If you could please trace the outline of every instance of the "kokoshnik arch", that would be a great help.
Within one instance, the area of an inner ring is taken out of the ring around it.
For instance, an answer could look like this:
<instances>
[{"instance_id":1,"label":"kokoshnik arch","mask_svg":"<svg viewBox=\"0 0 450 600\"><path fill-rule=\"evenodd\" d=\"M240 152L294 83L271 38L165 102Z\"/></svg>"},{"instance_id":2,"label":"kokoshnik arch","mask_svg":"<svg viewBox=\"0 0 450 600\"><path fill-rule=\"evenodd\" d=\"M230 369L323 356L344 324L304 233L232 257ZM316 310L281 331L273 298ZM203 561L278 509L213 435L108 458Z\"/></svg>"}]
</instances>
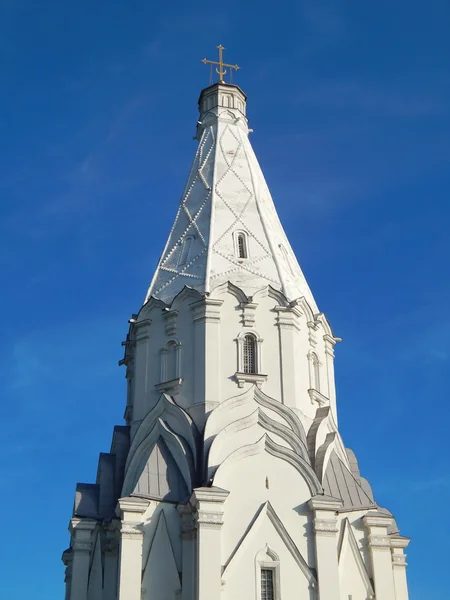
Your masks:
<instances>
[{"instance_id":1,"label":"kokoshnik arch","mask_svg":"<svg viewBox=\"0 0 450 600\"><path fill-rule=\"evenodd\" d=\"M219 61L206 61L218 66L219 81L200 92L197 128L198 146L175 220L142 307L130 320L123 361L127 382L125 425L114 427L110 452L100 454L96 484L78 484L70 527L70 547L62 554L66 570L66 600L408 600L404 549L410 540L400 535L392 513L377 504L368 481L361 476L355 454L344 445L338 427L334 371L335 336L324 314L320 312L278 217L271 195L250 143L245 94L238 86L224 82L225 70L238 68L224 63L220 46Z\"/></svg>"}]
</instances>

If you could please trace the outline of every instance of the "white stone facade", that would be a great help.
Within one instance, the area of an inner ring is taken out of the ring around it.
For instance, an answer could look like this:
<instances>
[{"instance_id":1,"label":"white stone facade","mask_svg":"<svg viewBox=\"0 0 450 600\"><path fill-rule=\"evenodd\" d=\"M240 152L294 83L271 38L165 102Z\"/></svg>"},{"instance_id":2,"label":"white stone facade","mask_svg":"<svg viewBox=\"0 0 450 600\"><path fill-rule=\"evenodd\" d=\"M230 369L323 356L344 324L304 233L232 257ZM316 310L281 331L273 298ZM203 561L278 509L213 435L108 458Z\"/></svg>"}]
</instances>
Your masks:
<instances>
[{"instance_id":1,"label":"white stone facade","mask_svg":"<svg viewBox=\"0 0 450 600\"><path fill-rule=\"evenodd\" d=\"M355 455L345 447L338 430L334 378L334 347L337 341L324 315L319 312L278 218L262 174L249 143L244 94L236 85L215 84L201 93L198 129L199 147L176 219L142 309L131 318L124 359L128 388L124 426L115 428L110 453L100 455L97 483L77 485L70 548L62 554L66 569L66 600L368 600L407 600L405 549L410 540L399 535L393 515L376 504L368 481L361 477Z\"/></svg>"}]
</instances>

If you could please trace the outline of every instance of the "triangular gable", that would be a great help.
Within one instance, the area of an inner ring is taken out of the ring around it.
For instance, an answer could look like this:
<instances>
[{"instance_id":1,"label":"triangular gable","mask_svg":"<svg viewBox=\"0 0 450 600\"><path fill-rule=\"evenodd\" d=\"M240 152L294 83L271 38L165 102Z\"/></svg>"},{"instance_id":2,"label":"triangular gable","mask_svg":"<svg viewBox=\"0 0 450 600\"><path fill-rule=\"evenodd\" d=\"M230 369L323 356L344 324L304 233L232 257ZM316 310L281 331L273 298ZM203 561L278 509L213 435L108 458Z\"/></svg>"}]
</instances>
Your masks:
<instances>
[{"instance_id":1,"label":"triangular gable","mask_svg":"<svg viewBox=\"0 0 450 600\"><path fill-rule=\"evenodd\" d=\"M176 564L173 550L168 532L166 519L163 511L161 511L155 533L146 558L143 563L143 575L142 580L143 596L143 600L169 600L175 598L181 587L179 573Z\"/></svg>"},{"instance_id":2,"label":"triangular gable","mask_svg":"<svg viewBox=\"0 0 450 600\"><path fill-rule=\"evenodd\" d=\"M367 569L362 557L351 525L347 517L343 522L343 528L338 551L340 576L342 581L344 572L349 572L349 561L353 562L356 566L361 578L361 582L364 587L368 597L374 596L374 592L371 580L367 571ZM351 592L353 590L347 590Z\"/></svg>"},{"instance_id":3,"label":"triangular gable","mask_svg":"<svg viewBox=\"0 0 450 600\"><path fill-rule=\"evenodd\" d=\"M334 497L341 498L345 509L351 510L357 508L371 508L376 506L373 498L369 497L362 487L333 450L327 466L323 483L325 493Z\"/></svg>"},{"instance_id":4,"label":"triangular gable","mask_svg":"<svg viewBox=\"0 0 450 600\"><path fill-rule=\"evenodd\" d=\"M87 596L88 600L94 600L102 597L103 573L101 551L101 539L99 533L96 538L94 549L92 553L92 562L90 568L88 588L88 592Z\"/></svg>"},{"instance_id":5,"label":"triangular gable","mask_svg":"<svg viewBox=\"0 0 450 600\"><path fill-rule=\"evenodd\" d=\"M245 552L253 532L257 530L264 520L268 520L271 524L301 570L304 574L309 583L316 583L316 577L293 540L287 531L270 502L266 501L258 510L255 514L249 526L237 544L235 548L225 564L224 568L223 575L232 567L233 562L237 559L241 552Z\"/></svg>"}]
</instances>

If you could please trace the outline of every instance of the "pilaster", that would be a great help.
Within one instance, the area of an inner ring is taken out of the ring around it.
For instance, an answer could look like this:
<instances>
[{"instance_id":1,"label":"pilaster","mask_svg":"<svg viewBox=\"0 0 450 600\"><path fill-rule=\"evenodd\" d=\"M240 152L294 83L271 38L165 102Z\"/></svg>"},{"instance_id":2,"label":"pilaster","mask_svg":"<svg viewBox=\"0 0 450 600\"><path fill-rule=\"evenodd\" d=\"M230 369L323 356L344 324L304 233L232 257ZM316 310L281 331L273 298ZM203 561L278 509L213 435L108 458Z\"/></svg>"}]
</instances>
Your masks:
<instances>
[{"instance_id":1,"label":"pilaster","mask_svg":"<svg viewBox=\"0 0 450 600\"><path fill-rule=\"evenodd\" d=\"M196 580L195 576L196 570L196 551L195 553L196 532L194 520L194 508L189 504L185 505L179 505L177 509L181 519L182 558L182 587L181 600L194 600L196 597Z\"/></svg>"},{"instance_id":2,"label":"pilaster","mask_svg":"<svg viewBox=\"0 0 450 600\"><path fill-rule=\"evenodd\" d=\"M118 502L121 520L120 538L119 573L119 581L118 600L141 600L142 568L143 528L143 520L144 514L151 502L142 498L128 497L125 498L120 498Z\"/></svg>"},{"instance_id":3,"label":"pilaster","mask_svg":"<svg viewBox=\"0 0 450 600\"><path fill-rule=\"evenodd\" d=\"M410 539L402 536L395 536L390 539L391 543L392 563L394 583L395 593L395 600L408 600L408 592L406 572L407 563L406 560L406 555L403 550L408 546Z\"/></svg>"},{"instance_id":4,"label":"pilaster","mask_svg":"<svg viewBox=\"0 0 450 600\"><path fill-rule=\"evenodd\" d=\"M64 580L65 584L65 600L70 600L71 586L72 570L72 566L73 552L71 547L63 552L62 560L65 567L65 576Z\"/></svg>"},{"instance_id":5,"label":"pilaster","mask_svg":"<svg viewBox=\"0 0 450 600\"><path fill-rule=\"evenodd\" d=\"M133 422L141 420L145 415L149 391L148 370L149 355L148 357L151 323L151 319L147 319L136 322L134 326L135 332L135 358L134 362L135 368L134 378L133 409Z\"/></svg>"},{"instance_id":6,"label":"pilaster","mask_svg":"<svg viewBox=\"0 0 450 600\"><path fill-rule=\"evenodd\" d=\"M297 396L297 387L296 374L297 370L295 364L296 357L295 346L295 337L300 328L298 322L298 317L302 314L299 309L294 307L276 306L275 310L277 314L276 321L279 334L280 350L281 376L282 399L283 403L290 407L295 407Z\"/></svg>"},{"instance_id":7,"label":"pilaster","mask_svg":"<svg viewBox=\"0 0 450 600\"><path fill-rule=\"evenodd\" d=\"M115 519L105 528L103 542L104 546L104 579L102 600L116 600L117 596L118 564L120 537L120 525Z\"/></svg>"},{"instance_id":8,"label":"pilaster","mask_svg":"<svg viewBox=\"0 0 450 600\"><path fill-rule=\"evenodd\" d=\"M309 502L309 506L313 512L314 518L313 522L315 537L316 565L318 578L319 600L340 600L340 590L339 571L337 544L338 526L336 513L342 506L342 502L334 498L326 496L315 496Z\"/></svg>"},{"instance_id":9,"label":"pilaster","mask_svg":"<svg viewBox=\"0 0 450 600\"><path fill-rule=\"evenodd\" d=\"M91 519L73 518L70 523L70 529L72 536L72 570L70 594L70 600L86 600L87 596L89 573L90 559L90 555L92 548L92 533L97 525L97 521Z\"/></svg>"},{"instance_id":10,"label":"pilaster","mask_svg":"<svg viewBox=\"0 0 450 600\"><path fill-rule=\"evenodd\" d=\"M205 298L190 305L193 312L194 334L194 349L195 365L194 369L195 395L195 403L206 403L205 413L215 407L220 396L220 310L223 300Z\"/></svg>"},{"instance_id":11,"label":"pilaster","mask_svg":"<svg viewBox=\"0 0 450 600\"><path fill-rule=\"evenodd\" d=\"M223 523L223 505L230 492L212 486L211 488L198 488L193 491L191 502L196 509L197 547L197 600L220 600L221 592L221 575L222 571L221 554L221 531Z\"/></svg>"},{"instance_id":12,"label":"pilaster","mask_svg":"<svg viewBox=\"0 0 450 600\"><path fill-rule=\"evenodd\" d=\"M326 372L327 376L327 394L332 412L334 420L337 426L338 421L336 401L335 376L334 369L334 347L336 343L336 339L327 334L323 336L325 347Z\"/></svg>"},{"instance_id":13,"label":"pilaster","mask_svg":"<svg viewBox=\"0 0 450 600\"><path fill-rule=\"evenodd\" d=\"M379 513L368 513L363 519L368 535L368 542L371 559L376 598L380 600L396 600L394 585L391 551L391 541L387 531L389 526L392 522L392 518L387 515Z\"/></svg>"}]
</instances>

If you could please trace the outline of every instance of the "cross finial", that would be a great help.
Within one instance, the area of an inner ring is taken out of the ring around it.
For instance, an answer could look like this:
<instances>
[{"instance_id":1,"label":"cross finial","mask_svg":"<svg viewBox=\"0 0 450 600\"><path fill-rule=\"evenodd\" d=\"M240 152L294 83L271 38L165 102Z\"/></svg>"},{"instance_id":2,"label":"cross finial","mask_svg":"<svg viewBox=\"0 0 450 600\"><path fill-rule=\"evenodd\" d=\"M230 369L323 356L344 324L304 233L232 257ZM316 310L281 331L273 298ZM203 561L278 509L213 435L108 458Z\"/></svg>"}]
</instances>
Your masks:
<instances>
[{"instance_id":1,"label":"cross finial","mask_svg":"<svg viewBox=\"0 0 450 600\"><path fill-rule=\"evenodd\" d=\"M219 76L219 83L224 83L224 77L227 72L226 68L233 69L237 71L240 67L238 65L234 65L228 64L223 62L223 51L225 48L221 45L217 46L219 53L219 61L211 61L204 58L201 62L212 65L219 65L216 67L216 71Z\"/></svg>"}]
</instances>

